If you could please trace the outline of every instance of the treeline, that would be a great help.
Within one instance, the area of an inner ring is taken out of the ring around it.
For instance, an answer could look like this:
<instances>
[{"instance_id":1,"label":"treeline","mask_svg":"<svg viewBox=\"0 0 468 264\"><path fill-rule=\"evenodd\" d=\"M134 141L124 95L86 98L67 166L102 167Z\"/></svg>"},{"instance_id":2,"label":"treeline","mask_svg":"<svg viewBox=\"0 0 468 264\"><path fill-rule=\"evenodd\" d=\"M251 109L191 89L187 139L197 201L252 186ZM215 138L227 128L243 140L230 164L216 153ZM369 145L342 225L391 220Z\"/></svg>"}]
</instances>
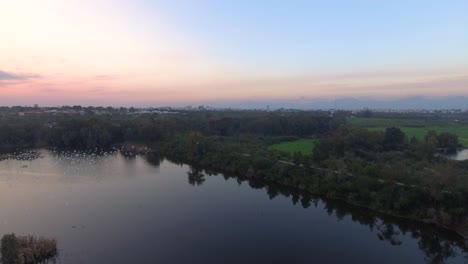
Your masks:
<instances>
[{"instance_id":1,"label":"treeline","mask_svg":"<svg viewBox=\"0 0 468 264\"><path fill-rule=\"evenodd\" d=\"M45 116L25 117L9 116L0 118L0 147L30 147L45 146L61 148L89 149L100 148L107 148L116 143L130 141L149 143L156 142L163 139L171 138L175 135L187 133L189 131L197 131L205 135L234 136L246 135L265 136L296 136L315 135L320 136L334 130L346 121L343 117L329 117L328 113L316 112L281 113L253 112L240 117L237 111L231 113L227 112L213 113L208 111L201 113L190 113L167 115L149 115L135 116L119 115L97 116L93 115L77 116Z\"/></svg>"},{"instance_id":2,"label":"treeline","mask_svg":"<svg viewBox=\"0 0 468 264\"><path fill-rule=\"evenodd\" d=\"M0 147L6 148L10 148L33 147L38 145L42 145L42 139L44 141L46 128L44 124L48 121L41 119L27 119L15 117L13 118L0 118Z\"/></svg>"},{"instance_id":3,"label":"treeline","mask_svg":"<svg viewBox=\"0 0 468 264\"><path fill-rule=\"evenodd\" d=\"M346 125L341 127L332 133L322 138L313 155L314 161L319 162L329 157L343 157L351 153L353 157L367 157L372 158L375 153L389 152L393 151L410 152L412 157L420 160L426 158L429 160L435 158L437 153L454 154L461 146L456 135L445 132L438 134L434 131L429 131L421 141L414 137L408 139L404 132L400 129L396 127L392 127L388 128L384 131L373 131L363 128L350 126Z\"/></svg>"},{"instance_id":4,"label":"treeline","mask_svg":"<svg viewBox=\"0 0 468 264\"><path fill-rule=\"evenodd\" d=\"M365 110L358 111L354 113L348 112L348 115L357 117L366 118L372 118L395 119L421 120L432 121L451 121L456 120L461 121L464 123L468 122L468 111L456 110L440 110L412 112L394 112L373 110L367 109L363 109Z\"/></svg>"}]
</instances>

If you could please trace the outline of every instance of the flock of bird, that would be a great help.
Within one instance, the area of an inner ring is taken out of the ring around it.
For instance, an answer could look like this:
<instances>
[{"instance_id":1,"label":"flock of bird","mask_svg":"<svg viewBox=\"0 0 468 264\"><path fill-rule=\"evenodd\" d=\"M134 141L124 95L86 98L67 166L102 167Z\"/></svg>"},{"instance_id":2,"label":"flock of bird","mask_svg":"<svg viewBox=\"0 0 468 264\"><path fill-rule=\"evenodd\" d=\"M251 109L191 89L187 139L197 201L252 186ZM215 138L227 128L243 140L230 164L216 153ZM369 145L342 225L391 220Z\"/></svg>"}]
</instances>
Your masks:
<instances>
[{"instance_id":1,"label":"flock of bird","mask_svg":"<svg viewBox=\"0 0 468 264\"><path fill-rule=\"evenodd\" d=\"M111 150L100 150L96 149L92 151L77 151L79 150L67 151L55 150L51 150L32 150L18 151L7 154L0 154L0 167L2 164L1 160L8 161L19 161L13 165L13 166L18 174L23 174L30 170L37 171L41 171L46 166L52 165L53 169L52 170L64 176L76 176L86 174L94 175L98 173L97 168L103 169L107 169L116 164L111 162L118 155L123 159L131 159L133 155L127 155L124 153L119 154L119 150L115 149ZM47 161L47 163L33 161L44 158L46 155L54 158ZM11 162L4 165L11 168Z\"/></svg>"}]
</instances>

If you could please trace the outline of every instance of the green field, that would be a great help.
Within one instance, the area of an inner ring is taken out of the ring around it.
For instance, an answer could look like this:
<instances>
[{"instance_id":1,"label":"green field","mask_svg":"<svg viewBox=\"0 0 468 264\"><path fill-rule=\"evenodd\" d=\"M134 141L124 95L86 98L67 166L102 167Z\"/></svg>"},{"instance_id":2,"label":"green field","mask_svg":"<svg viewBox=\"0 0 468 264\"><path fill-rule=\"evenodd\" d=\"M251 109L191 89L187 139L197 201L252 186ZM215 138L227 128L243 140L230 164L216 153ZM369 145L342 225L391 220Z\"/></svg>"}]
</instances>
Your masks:
<instances>
[{"instance_id":1,"label":"green field","mask_svg":"<svg viewBox=\"0 0 468 264\"><path fill-rule=\"evenodd\" d=\"M317 141L316 139L299 139L299 140L283 142L272 145L270 147L277 150L286 152L290 153L299 152L305 155L309 155L312 154L313 148L314 148Z\"/></svg>"},{"instance_id":2,"label":"green field","mask_svg":"<svg viewBox=\"0 0 468 264\"><path fill-rule=\"evenodd\" d=\"M422 140L428 131L433 130L438 133L447 132L457 135L461 144L468 147L468 125L452 123L448 121L430 120L429 121L417 119L392 119L370 118L351 118L348 123L367 128L375 131L384 130L388 127L399 127L409 138L414 137Z\"/></svg>"}]
</instances>

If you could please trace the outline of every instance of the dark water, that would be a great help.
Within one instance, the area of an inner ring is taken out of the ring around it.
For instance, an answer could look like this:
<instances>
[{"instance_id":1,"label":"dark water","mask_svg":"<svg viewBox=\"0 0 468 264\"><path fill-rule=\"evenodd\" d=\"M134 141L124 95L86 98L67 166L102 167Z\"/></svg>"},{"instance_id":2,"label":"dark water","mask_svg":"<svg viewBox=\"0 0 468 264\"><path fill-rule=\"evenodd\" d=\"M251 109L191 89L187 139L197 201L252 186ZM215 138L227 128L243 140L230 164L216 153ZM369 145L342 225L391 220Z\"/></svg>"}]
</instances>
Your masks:
<instances>
[{"instance_id":1,"label":"dark water","mask_svg":"<svg viewBox=\"0 0 468 264\"><path fill-rule=\"evenodd\" d=\"M245 181L222 175L206 175L168 161L150 163L143 157L126 158L117 152L100 156L75 153L57 153L41 150L39 155L33 155L30 160L0 160L0 233L35 234L57 239L60 247L60 263L427 263L467 263L466 242L453 233L430 226L379 216L368 211L332 201L326 201L260 182Z\"/></svg>"}]
</instances>

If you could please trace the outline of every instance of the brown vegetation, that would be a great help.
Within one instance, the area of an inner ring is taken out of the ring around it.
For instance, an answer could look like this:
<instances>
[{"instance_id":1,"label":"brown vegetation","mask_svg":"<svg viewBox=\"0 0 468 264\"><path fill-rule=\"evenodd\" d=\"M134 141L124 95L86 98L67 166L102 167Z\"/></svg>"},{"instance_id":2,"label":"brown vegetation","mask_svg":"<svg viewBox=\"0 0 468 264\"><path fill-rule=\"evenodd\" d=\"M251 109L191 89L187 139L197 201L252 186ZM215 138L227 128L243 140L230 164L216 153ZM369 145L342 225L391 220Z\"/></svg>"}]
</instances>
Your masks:
<instances>
[{"instance_id":1,"label":"brown vegetation","mask_svg":"<svg viewBox=\"0 0 468 264\"><path fill-rule=\"evenodd\" d=\"M46 263L55 259L58 253L57 246L57 241L54 239L49 239L41 237L31 236L17 236L14 234L5 234L1 240L1 251L2 257L1 259L3 264L27 264Z\"/></svg>"}]
</instances>

